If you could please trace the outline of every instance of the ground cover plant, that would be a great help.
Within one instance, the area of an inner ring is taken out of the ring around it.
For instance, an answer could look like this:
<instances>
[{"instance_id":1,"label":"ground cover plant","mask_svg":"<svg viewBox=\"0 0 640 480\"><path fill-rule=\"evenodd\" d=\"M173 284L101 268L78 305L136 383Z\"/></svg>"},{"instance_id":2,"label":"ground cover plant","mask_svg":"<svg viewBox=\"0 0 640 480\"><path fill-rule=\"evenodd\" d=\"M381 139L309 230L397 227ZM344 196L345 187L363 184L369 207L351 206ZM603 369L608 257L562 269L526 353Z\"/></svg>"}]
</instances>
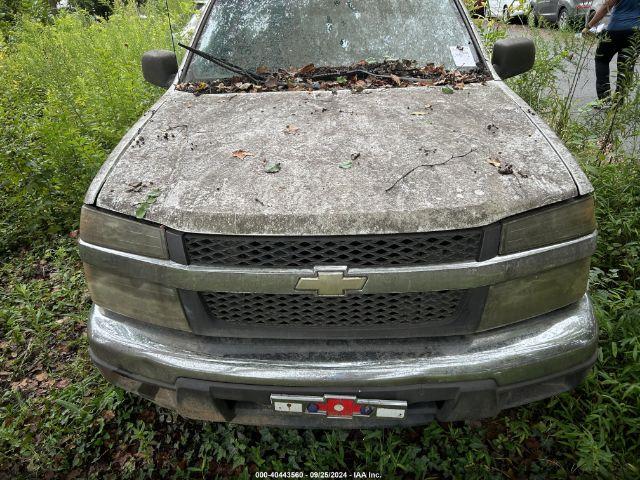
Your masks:
<instances>
[{"instance_id":1,"label":"ground cover plant","mask_svg":"<svg viewBox=\"0 0 640 480\"><path fill-rule=\"evenodd\" d=\"M145 49L169 46L164 12L151 2L142 13L132 6L117 5L109 21L98 21L79 13L63 15L47 24L24 19L0 51L0 123L0 245L3 250L0 271L0 478L249 478L255 471L367 471L380 473L385 478L638 478L640 474L640 239L640 169L637 150L625 140L636 131L640 112L637 79L629 99L606 110L568 108L563 114L558 102L566 100L555 87L555 73L578 59L580 46L571 34L556 42L536 37L540 56L533 71L509 82L561 135L584 166L596 189L600 242L591 273L591 291L600 324L599 360L594 371L576 391L505 412L497 418L480 422L433 423L422 428L359 431L285 430L231 426L189 421L107 384L89 363L85 335L89 302L76 246L78 208L87 183L122 133L162 92L142 83L138 58ZM486 25L488 42L505 34L504 25ZM188 6L171 5L178 11Z\"/></svg>"}]
</instances>

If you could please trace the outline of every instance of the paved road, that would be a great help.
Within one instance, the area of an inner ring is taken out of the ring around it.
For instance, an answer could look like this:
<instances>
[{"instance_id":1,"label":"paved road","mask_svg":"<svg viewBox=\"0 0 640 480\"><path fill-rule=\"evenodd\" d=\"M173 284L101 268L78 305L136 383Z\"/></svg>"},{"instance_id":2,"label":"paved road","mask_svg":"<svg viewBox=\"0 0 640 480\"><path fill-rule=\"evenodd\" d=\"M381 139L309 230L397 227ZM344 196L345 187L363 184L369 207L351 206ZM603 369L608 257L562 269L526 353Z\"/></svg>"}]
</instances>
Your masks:
<instances>
[{"instance_id":1,"label":"paved road","mask_svg":"<svg viewBox=\"0 0 640 480\"><path fill-rule=\"evenodd\" d=\"M586 105L596 100L595 79L595 52L597 43L594 39L586 44L587 48L586 53L588 57L579 73L574 94L573 115L579 116L587 121L597 121L598 113ZM509 36L523 36L542 35L545 39L562 41L561 33L556 30L544 29L532 29L526 26L518 25L509 25ZM574 83L577 67L567 60L564 71L557 76L557 86L560 93L565 95L569 94L572 82ZM630 153L640 151L640 135L636 136L628 136L624 141L624 149ZM615 85L615 80L617 72L616 58L615 56L610 65L612 80L612 89ZM640 73L640 65L636 63L636 71Z\"/></svg>"},{"instance_id":2,"label":"paved road","mask_svg":"<svg viewBox=\"0 0 640 480\"><path fill-rule=\"evenodd\" d=\"M596 46L596 42L591 41L588 50L589 57L580 73L575 94L575 108L578 109L591 102L596 99L595 82L595 62L594 58ZM533 35L538 34L549 40L557 39L561 41L559 32L548 29L535 29L533 30L528 27L520 25L509 25L509 36L525 36L530 37ZM569 62L566 62L566 68L564 72L558 76L557 83L559 91L564 94L568 94L576 72L576 67ZM616 57L611 61L612 82L612 86L615 85L615 76L617 72L616 63ZM636 70L640 73L640 66L636 64Z\"/></svg>"}]
</instances>

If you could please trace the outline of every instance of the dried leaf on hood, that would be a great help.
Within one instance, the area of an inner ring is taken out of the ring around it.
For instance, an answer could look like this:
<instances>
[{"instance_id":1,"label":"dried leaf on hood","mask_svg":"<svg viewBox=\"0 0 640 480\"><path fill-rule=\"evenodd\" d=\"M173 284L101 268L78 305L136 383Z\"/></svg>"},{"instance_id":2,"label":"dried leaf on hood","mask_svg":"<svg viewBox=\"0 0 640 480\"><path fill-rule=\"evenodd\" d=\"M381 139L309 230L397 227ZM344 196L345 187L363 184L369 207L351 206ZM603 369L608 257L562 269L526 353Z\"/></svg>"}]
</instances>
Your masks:
<instances>
[{"instance_id":1,"label":"dried leaf on hood","mask_svg":"<svg viewBox=\"0 0 640 480\"><path fill-rule=\"evenodd\" d=\"M154 189L147 194L147 198L141 203L140 203L135 212L136 218L140 219L144 218L149 208L154 204L162 192L158 189Z\"/></svg>"},{"instance_id":2,"label":"dried leaf on hood","mask_svg":"<svg viewBox=\"0 0 640 480\"><path fill-rule=\"evenodd\" d=\"M314 64L310 64L306 65L300 69L296 72L300 75L307 75L312 73L315 72L316 68Z\"/></svg>"},{"instance_id":3,"label":"dried leaf on hood","mask_svg":"<svg viewBox=\"0 0 640 480\"><path fill-rule=\"evenodd\" d=\"M269 89L273 89L277 87L278 85L278 81L276 77L272 76L269 76L265 81L265 87Z\"/></svg>"},{"instance_id":4,"label":"dried leaf on hood","mask_svg":"<svg viewBox=\"0 0 640 480\"><path fill-rule=\"evenodd\" d=\"M255 154L246 151L241 149L232 152L232 157L238 158L242 160L249 156L255 156Z\"/></svg>"},{"instance_id":5,"label":"dried leaf on hood","mask_svg":"<svg viewBox=\"0 0 640 480\"><path fill-rule=\"evenodd\" d=\"M265 169L265 172L270 174L274 174L279 172L281 169L281 163L276 163L268 165Z\"/></svg>"},{"instance_id":6,"label":"dried leaf on hood","mask_svg":"<svg viewBox=\"0 0 640 480\"><path fill-rule=\"evenodd\" d=\"M258 74L269 77L260 81L240 76L204 83L182 83L176 86L176 90L189 92L199 95L205 93L211 94L232 92L255 93L265 91L303 91L349 89L358 93L365 89L390 88L401 88L409 86L443 86L445 93L453 93L453 89L461 89L465 84L484 82L489 78L487 71L478 69L462 72L430 64L422 66L411 60L386 60L382 62L361 61L350 65L318 67L310 64L297 69L279 69L271 71L266 67L259 67Z\"/></svg>"}]
</instances>

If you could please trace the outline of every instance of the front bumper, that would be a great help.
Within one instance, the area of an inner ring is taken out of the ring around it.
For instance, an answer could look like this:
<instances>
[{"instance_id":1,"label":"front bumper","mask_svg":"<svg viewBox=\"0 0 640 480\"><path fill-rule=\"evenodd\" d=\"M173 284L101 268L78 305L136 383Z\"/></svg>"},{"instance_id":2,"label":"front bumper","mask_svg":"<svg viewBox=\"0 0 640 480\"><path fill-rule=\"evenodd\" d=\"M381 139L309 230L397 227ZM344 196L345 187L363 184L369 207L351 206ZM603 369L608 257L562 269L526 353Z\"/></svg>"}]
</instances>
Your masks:
<instances>
[{"instance_id":1,"label":"front bumper","mask_svg":"<svg viewBox=\"0 0 640 480\"><path fill-rule=\"evenodd\" d=\"M586 296L577 303L527 321L475 335L419 339L350 341L344 340L311 341L299 340L264 341L249 339L212 338L152 326L94 307L88 324L91 357L111 382L177 411L187 418L250 424L302 427L339 427L354 428L420 424L435 419L448 421L495 416L502 409L541 399L572 388L580 382L595 360L597 344L597 326L590 302ZM364 398L408 401L408 412L405 420L359 419L330 419L301 414L276 413L269 408L270 394L318 395L332 394L356 394Z\"/></svg>"}]
</instances>

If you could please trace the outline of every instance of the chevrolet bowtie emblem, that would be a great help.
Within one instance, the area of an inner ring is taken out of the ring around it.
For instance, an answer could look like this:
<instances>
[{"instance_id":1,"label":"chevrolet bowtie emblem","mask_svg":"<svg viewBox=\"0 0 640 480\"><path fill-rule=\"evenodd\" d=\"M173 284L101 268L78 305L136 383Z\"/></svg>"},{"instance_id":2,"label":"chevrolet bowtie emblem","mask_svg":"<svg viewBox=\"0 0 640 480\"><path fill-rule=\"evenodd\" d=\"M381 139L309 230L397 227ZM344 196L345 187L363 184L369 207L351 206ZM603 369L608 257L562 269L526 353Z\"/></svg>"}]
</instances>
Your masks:
<instances>
[{"instance_id":1,"label":"chevrolet bowtie emblem","mask_svg":"<svg viewBox=\"0 0 640 480\"><path fill-rule=\"evenodd\" d=\"M358 291L363 289L367 281L367 277L353 277L345 276L348 269L347 267L317 267L314 269L316 277L304 277L299 279L295 289L301 291L315 291L318 296L345 296L348 291Z\"/></svg>"}]
</instances>

